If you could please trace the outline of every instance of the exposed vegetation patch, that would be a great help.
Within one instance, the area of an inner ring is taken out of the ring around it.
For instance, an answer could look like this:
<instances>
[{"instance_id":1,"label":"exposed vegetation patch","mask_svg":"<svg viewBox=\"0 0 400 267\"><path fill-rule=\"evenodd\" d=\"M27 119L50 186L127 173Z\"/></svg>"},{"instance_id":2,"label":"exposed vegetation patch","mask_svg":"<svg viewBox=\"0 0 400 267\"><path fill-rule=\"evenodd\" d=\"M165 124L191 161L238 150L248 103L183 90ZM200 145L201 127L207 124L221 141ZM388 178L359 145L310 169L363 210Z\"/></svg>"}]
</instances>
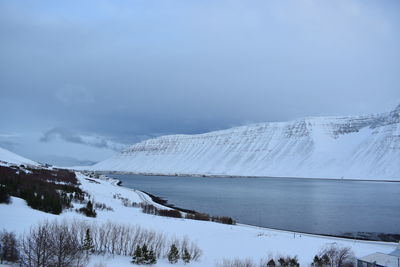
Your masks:
<instances>
[{"instance_id":1,"label":"exposed vegetation patch","mask_svg":"<svg viewBox=\"0 0 400 267\"><path fill-rule=\"evenodd\" d=\"M56 214L60 214L63 209L72 207L72 200L83 200L86 194L80 189L75 173L67 170L59 169L39 169L19 167L12 167L0 166L0 203L8 203L10 196L18 197L26 200L28 205L34 209L40 210L46 212Z\"/></svg>"},{"instance_id":2,"label":"exposed vegetation patch","mask_svg":"<svg viewBox=\"0 0 400 267\"><path fill-rule=\"evenodd\" d=\"M232 219L232 218L224 216L211 216L208 214L195 212L193 213L186 213L184 217L181 212L177 210L160 209L156 207L153 205L145 203L141 203L140 206L141 207L143 212L147 214L157 215L161 216L179 218L184 218L188 219L206 221L210 221L227 224L233 225L237 223Z\"/></svg>"}]
</instances>

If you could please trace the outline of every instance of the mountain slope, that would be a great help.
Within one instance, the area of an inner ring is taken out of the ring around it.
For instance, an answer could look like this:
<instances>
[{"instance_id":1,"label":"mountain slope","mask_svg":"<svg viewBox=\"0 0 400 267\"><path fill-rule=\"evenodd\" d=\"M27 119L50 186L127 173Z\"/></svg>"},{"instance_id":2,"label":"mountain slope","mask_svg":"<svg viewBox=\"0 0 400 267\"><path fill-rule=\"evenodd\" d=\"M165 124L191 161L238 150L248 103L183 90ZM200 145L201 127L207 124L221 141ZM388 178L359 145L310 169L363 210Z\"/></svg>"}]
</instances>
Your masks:
<instances>
[{"instance_id":1,"label":"mountain slope","mask_svg":"<svg viewBox=\"0 0 400 267\"><path fill-rule=\"evenodd\" d=\"M168 174L240 175L247 176L260 176L334 178L384 179L396 180L400 178L400 105L394 110L387 113L366 116L326 117L306 118L288 122L280 122L264 123L195 135L176 135L164 136L144 141L133 145L111 158L89 167L94 170Z\"/></svg>"},{"instance_id":2,"label":"mountain slope","mask_svg":"<svg viewBox=\"0 0 400 267\"><path fill-rule=\"evenodd\" d=\"M7 150L0 147L0 161L8 163L17 164L17 165L24 164L33 165L37 165L39 164L29 159L25 158Z\"/></svg>"}]
</instances>

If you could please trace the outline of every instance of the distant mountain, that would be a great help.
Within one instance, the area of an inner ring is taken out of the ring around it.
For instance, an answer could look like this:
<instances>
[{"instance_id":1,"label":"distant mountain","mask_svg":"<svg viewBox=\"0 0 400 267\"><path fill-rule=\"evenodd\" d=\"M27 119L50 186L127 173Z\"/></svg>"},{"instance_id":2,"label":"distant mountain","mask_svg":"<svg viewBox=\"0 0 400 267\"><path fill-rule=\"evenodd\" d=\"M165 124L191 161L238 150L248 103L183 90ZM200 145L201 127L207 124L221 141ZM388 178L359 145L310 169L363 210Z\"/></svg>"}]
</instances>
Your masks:
<instances>
[{"instance_id":1,"label":"distant mountain","mask_svg":"<svg viewBox=\"0 0 400 267\"><path fill-rule=\"evenodd\" d=\"M18 155L14 153L0 147L0 162L4 162L9 163L20 165L21 164L35 165L35 166L39 165L38 163L31 160Z\"/></svg>"},{"instance_id":2,"label":"distant mountain","mask_svg":"<svg viewBox=\"0 0 400 267\"><path fill-rule=\"evenodd\" d=\"M73 157L56 155L46 154L41 154L43 155L38 155L34 158L40 162L45 162L54 166L60 167L73 166L89 166L94 164L98 162L88 160L84 160L78 159Z\"/></svg>"},{"instance_id":3,"label":"distant mountain","mask_svg":"<svg viewBox=\"0 0 400 267\"><path fill-rule=\"evenodd\" d=\"M293 177L330 178L383 179L400 180L400 104L395 110L386 113L363 116L329 117L317 117L305 118L287 122L279 122L263 123L194 135L174 135L164 136L144 141L133 145L111 158L98 163L88 168L92 170L168 174L225 175L258 176Z\"/></svg>"}]
</instances>

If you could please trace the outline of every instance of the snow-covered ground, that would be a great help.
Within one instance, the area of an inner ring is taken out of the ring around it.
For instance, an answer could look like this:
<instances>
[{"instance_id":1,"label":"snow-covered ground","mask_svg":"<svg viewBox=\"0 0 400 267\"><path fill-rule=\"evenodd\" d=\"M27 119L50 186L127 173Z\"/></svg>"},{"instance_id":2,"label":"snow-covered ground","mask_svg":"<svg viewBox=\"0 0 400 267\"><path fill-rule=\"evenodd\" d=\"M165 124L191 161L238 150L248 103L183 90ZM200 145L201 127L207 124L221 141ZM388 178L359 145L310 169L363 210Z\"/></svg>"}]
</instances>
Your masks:
<instances>
[{"instance_id":1,"label":"snow-covered ground","mask_svg":"<svg viewBox=\"0 0 400 267\"><path fill-rule=\"evenodd\" d=\"M29 159L23 157L5 149L0 147L0 164L4 164L3 165L7 162L8 163L20 165L21 164L33 165L35 166L39 165L39 164Z\"/></svg>"},{"instance_id":2,"label":"snow-covered ground","mask_svg":"<svg viewBox=\"0 0 400 267\"><path fill-rule=\"evenodd\" d=\"M339 178L386 180L400 180L400 105L390 112L365 116L331 117L314 117L285 122L262 123L195 135L169 135L147 140L133 145L120 153L92 166L76 168L80 170L114 171L138 173L174 175L221 175L244 176L298 177L313 178Z\"/></svg>"},{"instance_id":3,"label":"snow-covered ground","mask_svg":"<svg viewBox=\"0 0 400 267\"><path fill-rule=\"evenodd\" d=\"M66 211L59 215L54 215L31 209L26 204L24 200L13 197L11 205L0 204L0 229L4 228L19 233L24 233L31 225L46 219L80 219L88 221L104 222L111 221L117 223L137 225L164 233L172 237L187 237L192 241L196 242L204 253L199 262L193 262L185 266L213 266L224 258L230 259L237 258L251 258L258 262L260 258L265 258L271 255L275 256L280 255L298 256L301 265L308 265L321 247L328 243L335 243L339 245L351 247L357 256L363 256L375 252L392 252L397 245L393 243L360 241L326 237L275 230L244 225L228 225L210 222L171 218L145 214L138 208L123 206L120 199L112 197L117 194L134 202L152 202L151 198L141 192L126 188L117 186L115 180L108 179L96 179L97 183L87 180L85 175L77 173L82 189L88 192L96 202L104 203L108 206L112 207L113 211L97 211L97 218L89 218L72 211ZM132 266L130 257L104 255L106 256L93 256L90 263L91 267L97 263L102 262L109 266ZM160 259L156 266L172 266L164 259ZM176 265L183 265L183 262Z\"/></svg>"}]
</instances>

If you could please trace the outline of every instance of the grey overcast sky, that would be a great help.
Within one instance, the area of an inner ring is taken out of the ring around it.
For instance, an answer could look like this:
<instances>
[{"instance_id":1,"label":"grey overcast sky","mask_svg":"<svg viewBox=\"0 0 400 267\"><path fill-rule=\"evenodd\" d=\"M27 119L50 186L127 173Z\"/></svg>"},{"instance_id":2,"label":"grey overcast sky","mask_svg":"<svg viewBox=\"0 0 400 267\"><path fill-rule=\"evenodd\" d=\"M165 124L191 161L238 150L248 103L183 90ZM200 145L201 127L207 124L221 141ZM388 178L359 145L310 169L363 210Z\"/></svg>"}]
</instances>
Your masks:
<instances>
[{"instance_id":1,"label":"grey overcast sky","mask_svg":"<svg viewBox=\"0 0 400 267\"><path fill-rule=\"evenodd\" d=\"M400 1L378 0L278 0L274 1L232 0L97 0L80 1L0 0L0 146L35 160L65 165L71 165L105 159L128 144L161 135L179 133L193 134L258 122L289 120L307 116L342 115L372 113L389 111L400 103Z\"/></svg>"}]
</instances>

